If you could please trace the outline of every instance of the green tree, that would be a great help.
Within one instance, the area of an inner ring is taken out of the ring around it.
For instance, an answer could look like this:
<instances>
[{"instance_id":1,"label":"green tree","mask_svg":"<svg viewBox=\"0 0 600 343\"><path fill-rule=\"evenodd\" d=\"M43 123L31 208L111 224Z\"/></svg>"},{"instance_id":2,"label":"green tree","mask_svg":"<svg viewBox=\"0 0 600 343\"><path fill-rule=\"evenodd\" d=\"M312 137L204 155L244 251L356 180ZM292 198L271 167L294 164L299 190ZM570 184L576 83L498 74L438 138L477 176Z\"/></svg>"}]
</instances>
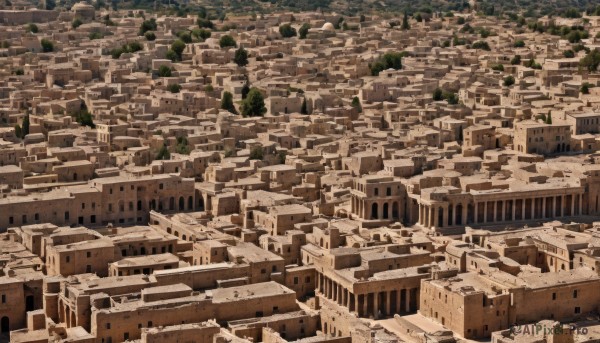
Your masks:
<instances>
[{"instance_id":1,"label":"green tree","mask_svg":"<svg viewBox=\"0 0 600 343\"><path fill-rule=\"evenodd\" d=\"M233 60L239 67L246 66L248 63L248 53L244 48L240 46L235 52L234 58Z\"/></svg>"},{"instance_id":2,"label":"green tree","mask_svg":"<svg viewBox=\"0 0 600 343\"><path fill-rule=\"evenodd\" d=\"M79 18L75 18L72 22L72 28L75 29L76 29L84 23Z\"/></svg>"},{"instance_id":3,"label":"green tree","mask_svg":"<svg viewBox=\"0 0 600 343\"><path fill-rule=\"evenodd\" d=\"M181 89L181 86L178 84L171 84L167 86L167 90L172 93L179 93Z\"/></svg>"},{"instance_id":4,"label":"green tree","mask_svg":"<svg viewBox=\"0 0 600 343\"><path fill-rule=\"evenodd\" d=\"M459 103L459 99L457 94L452 92L447 92L449 93L444 93L444 97L448 104L453 105L455 105Z\"/></svg>"},{"instance_id":5,"label":"green tree","mask_svg":"<svg viewBox=\"0 0 600 343\"><path fill-rule=\"evenodd\" d=\"M402 30L409 30L410 28L410 26L407 12L405 10L401 27Z\"/></svg>"},{"instance_id":6,"label":"green tree","mask_svg":"<svg viewBox=\"0 0 600 343\"><path fill-rule=\"evenodd\" d=\"M110 52L111 55L113 59L118 59L123 53L124 52L122 48L113 48Z\"/></svg>"},{"instance_id":7,"label":"green tree","mask_svg":"<svg viewBox=\"0 0 600 343\"><path fill-rule=\"evenodd\" d=\"M519 55L515 55L511 60L511 64L513 65L517 65L521 64L521 56Z\"/></svg>"},{"instance_id":8,"label":"green tree","mask_svg":"<svg viewBox=\"0 0 600 343\"><path fill-rule=\"evenodd\" d=\"M433 100L436 101L440 101L444 99L443 95L443 91L439 88L436 88L433 93Z\"/></svg>"},{"instance_id":9,"label":"green tree","mask_svg":"<svg viewBox=\"0 0 600 343\"><path fill-rule=\"evenodd\" d=\"M152 19L143 21L141 25L140 26L138 34L139 36L143 36L147 31L156 31L157 29L157 24L155 19L153 17Z\"/></svg>"},{"instance_id":10,"label":"green tree","mask_svg":"<svg viewBox=\"0 0 600 343\"><path fill-rule=\"evenodd\" d=\"M302 103L300 113L302 114L306 114L304 115L308 114L307 103L306 98L304 98Z\"/></svg>"},{"instance_id":11,"label":"green tree","mask_svg":"<svg viewBox=\"0 0 600 343\"><path fill-rule=\"evenodd\" d=\"M242 101L241 108L241 114L245 117L259 116L263 116L267 110L265 106L264 99L262 93L256 88L251 88L246 98Z\"/></svg>"},{"instance_id":12,"label":"green tree","mask_svg":"<svg viewBox=\"0 0 600 343\"><path fill-rule=\"evenodd\" d=\"M389 69L393 69L398 70L402 68L402 59L405 55L405 53L389 52L382 56L374 63L370 66L372 75L377 77L381 71Z\"/></svg>"},{"instance_id":13,"label":"green tree","mask_svg":"<svg viewBox=\"0 0 600 343\"><path fill-rule=\"evenodd\" d=\"M177 54L178 60L182 60L182 54L186 46L185 42L181 41L183 40L177 39L179 40L174 41L171 46L171 50L172 50Z\"/></svg>"},{"instance_id":14,"label":"green tree","mask_svg":"<svg viewBox=\"0 0 600 343\"><path fill-rule=\"evenodd\" d=\"M159 67L158 74L161 77L171 77L172 73L172 72L171 68L165 65L162 65Z\"/></svg>"},{"instance_id":15,"label":"green tree","mask_svg":"<svg viewBox=\"0 0 600 343\"><path fill-rule=\"evenodd\" d=\"M242 88L241 93L242 99L246 99L249 92L250 92L250 88L248 83L245 83L243 87Z\"/></svg>"},{"instance_id":16,"label":"green tree","mask_svg":"<svg viewBox=\"0 0 600 343\"><path fill-rule=\"evenodd\" d=\"M586 69L590 72L592 72L597 71L598 67L600 64L600 51L599 51L595 49L589 52L586 56L581 59L579 64L582 69Z\"/></svg>"},{"instance_id":17,"label":"green tree","mask_svg":"<svg viewBox=\"0 0 600 343\"><path fill-rule=\"evenodd\" d=\"M546 118L546 124L547 124L551 125L552 123L552 117L551 112L549 112Z\"/></svg>"},{"instance_id":18,"label":"green tree","mask_svg":"<svg viewBox=\"0 0 600 343\"><path fill-rule=\"evenodd\" d=\"M221 37L219 41L219 44L221 48L232 47L236 47L237 45L236 41L235 40L232 36L228 35L225 35Z\"/></svg>"},{"instance_id":19,"label":"green tree","mask_svg":"<svg viewBox=\"0 0 600 343\"><path fill-rule=\"evenodd\" d=\"M179 58L176 52L171 49L169 49L166 53L165 57L173 62L179 61L178 60Z\"/></svg>"},{"instance_id":20,"label":"green tree","mask_svg":"<svg viewBox=\"0 0 600 343\"><path fill-rule=\"evenodd\" d=\"M285 164L287 154L286 151L282 150L278 152L277 157L278 155L278 160L280 164Z\"/></svg>"},{"instance_id":21,"label":"green tree","mask_svg":"<svg viewBox=\"0 0 600 343\"><path fill-rule=\"evenodd\" d=\"M21 130L22 128L22 134L21 138L24 138L29 134L30 130L30 123L29 114L26 114L24 118L23 117L22 125Z\"/></svg>"},{"instance_id":22,"label":"green tree","mask_svg":"<svg viewBox=\"0 0 600 343\"><path fill-rule=\"evenodd\" d=\"M189 155L190 151L190 150L187 138L185 137L177 137L177 143L175 149L176 153L182 154Z\"/></svg>"},{"instance_id":23,"label":"green tree","mask_svg":"<svg viewBox=\"0 0 600 343\"><path fill-rule=\"evenodd\" d=\"M27 32L34 33L38 33L39 31L39 29L37 25L33 23L31 23L27 25L26 28L25 28Z\"/></svg>"},{"instance_id":24,"label":"green tree","mask_svg":"<svg viewBox=\"0 0 600 343\"><path fill-rule=\"evenodd\" d=\"M80 110L76 112L71 114L71 115L75 120L78 123L82 126L87 126L91 128L95 128L95 123L93 122L93 118L92 114L88 111L86 105L85 107L85 103Z\"/></svg>"},{"instance_id":25,"label":"green tree","mask_svg":"<svg viewBox=\"0 0 600 343\"><path fill-rule=\"evenodd\" d=\"M100 32L94 31L89 33L88 38L91 40L100 39L104 37L102 33Z\"/></svg>"},{"instance_id":26,"label":"green tree","mask_svg":"<svg viewBox=\"0 0 600 343\"><path fill-rule=\"evenodd\" d=\"M573 50L567 50L563 52L563 56L566 58L574 58L575 56L575 54Z\"/></svg>"},{"instance_id":27,"label":"green tree","mask_svg":"<svg viewBox=\"0 0 600 343\"><path fill-rule=\"evenodd\" d=\"M41 41L42 51L45 52L53 52L54 50L54 43L46 39L42 39Z\"/></svg>"},{"instance_id":28,"label":"green tree","mask_svg":"<svg viewBox=\"0 0 600 343\"><path fill-rule=\"evenodd\" d=\"M158 154L157 154L155 159L158 160L169 160L170 158L170 153L168 150L166 145L163 145L159 150Z\"/></svg>"},{"instance_id":29,"label":"green tree","mask_svg":"<svg viewBox=\"0 0 600 343\"><path fill-rule=\"evenodd\" d=\"M191 43L192 41L192 37L189 31L181 31L177 33L177 35L181 41L182 41L185 43Z\"/></svg>"},{"instance_id":30,"label":"green tree","mask_svg":"<svg viewBox=\"0 0 600 343\"><path fill-rule=\"evenodd\" d=\"M514 44L513 46L517 48L520 48L525 47L525 42L522 40L517 40Z\"/></svg>"},{"instance_id":31,"label":"green tree","mask_svg":"<svg viewBox=\"0 0 600 343\"><path fill-rule=\"evenodd\" d=\"M474 43L473 43L471 47L474 49L490 51L491 50L488 43L485 41L478 41Z\"/></svg>"},{"instance_id":32,"label":"green tree","mask_svg":"<svg viewBox=\"0 0 600 343\"><path fill-rule=\"evenodd\" d=\"M585 82L581 84L580 92L583 94L588 94L590 93L589 88L590 90L591 86L589 83Z\"/></svg>"},{"instance_id":33,"label":"green tree","mask_svg":"<svg viewBox=\"0 0 600 343\"><path fill-rule=\"evenodd\" d=\"M306 23L304 23L300 28L298 31L300 40L301 39L305 39L311 27L310 24Z\"/></svg>"},{"instance_id":34,"label":"green tree","mask_svg":"<svg viewBox=\"0 0 600 343\"><path fill-rule=\"evenodd\" d=\"M351 106L356 109L358 113L362 113L362 108L360 100L357 96L355 96L352 101Z\"/></svg>"},{"instance_id":35,"label":"green tree","mask_svg":"<svg viewBox=\"0 0 600 343\"><path fill-rule=\"evenodd\" d=\"M292 27L289 23L285 23L287 24L284 24L279 27L279 31L282 37L284 38L288 38L293 37L297 35L296 29Z\"/></svg>"},{"instance_id":36,"label":"green tree","mask_svg":"<svg viewBox=\"0 0 600 343\"><path fill-rule=\"evenodd\" d=\"M154 32L149 31L145 33L144 36L146 39L146 40L150 41L154 41L156 38L156 36Z\"/></svg>"},{"instance_id":37,"label":"green tree","mask_svg":"<svg viewBox=\"0 0 600 343\"><path fill-rule=\"evenodd\" d=\"M497 71L504 71L504 66L501 64L497 64L492 66L491 65L491 69Z\"/></svg>"},{"instance_id":38,"label":"green tree","mask_svg":"<svg viewBox=\"0 0 600 343\"><path fill-rule=\"evenodd\" d=\"M203 28L215 29L214 28L214 24L208 19L199 17L197 20L197 23L198 27Z\"/></svg>"},{"instance_id":39,"label":"green tree","mask_svg":"<svg viewBox=\"0 0 600 343\"><path fill-rule=\"evenodd\" d=\"M223 109L229 111L230 113L237 114L237 111L234 105L233 100L233 96L231 92L225 91L223 94L221 101L221 109Z\"/></svg>"},{"instance_id":40,"label":"green tree","mask_svg":"<svg viewBox=\"0 0 600 343\"><path fill-rule=\"evenodd\" d=\"M507 75L503 80L503 84L505 87L509 87L515 84L515 78L511 75Z\"/></svg>"},{"instance_id":41,"label":"green tree","mask_svg":"<svg viewBox=\"0 0 600 343\"><path fill-rule=\"evenodd\" d=\"M211 31L203 28L199 28L201 29L196 29L192 30L192 35L198 39L203 41L211 37Z\"/></svg>"},{"instance_id":42,"label":"green tree","mask_svg":"<svg viewBox=\"0 0 600 343\"><path fill-rule=\"evenodd\" d=\"M252 160L262 160L264 156L263 147L258 145L251 148L250 151L249 159Z\"/></svg>"}]
</instances>

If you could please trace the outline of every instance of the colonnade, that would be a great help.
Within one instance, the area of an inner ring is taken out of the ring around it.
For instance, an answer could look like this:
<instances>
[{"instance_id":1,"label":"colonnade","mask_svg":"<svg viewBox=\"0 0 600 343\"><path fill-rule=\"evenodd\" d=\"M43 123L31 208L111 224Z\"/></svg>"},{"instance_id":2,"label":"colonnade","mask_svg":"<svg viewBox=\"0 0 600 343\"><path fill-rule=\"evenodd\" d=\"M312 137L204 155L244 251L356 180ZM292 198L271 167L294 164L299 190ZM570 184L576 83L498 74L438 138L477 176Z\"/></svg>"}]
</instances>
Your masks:
<instances>
[{"instance_id":1,"label":"colonnade","mask_svg":"<svg viewBox=\"0 0 600 343\"><path fill-rule=\"evenodd\" d=\"M403 212L400 207L401 205L401 201L397 199L393 200L386 199L365 201L353 196L351 203L351 212L357 214L360 218L367 219L393 219L398 220Z\"/></svg>"},{"instance_id":2,"label":"colonnade","mask_svg":"<svg viewBox=\"0 0 600 343\"><path fill-rule=\"evenodd\" d=\"M348 308L350 312L354 312L360 317L371 317L378 318L382 316L390 316L396 313L409 313L417 310L419 293L417 288L401 288L377 291L361 294L354 294L337 282L318 272L317 283L317 290L328 299L335 302L341 306Z\"/></svg>"},{"instance_id":3,"label":"colonnade","mask_svg":"<svg viewBox=\"0 0 600 343\"><path fill-rule=\"evenodd\" d=\"M566 194L555 196L532 196L523 198L494 200L487 201L478 199L473 202L452 204L450 203L418 204L418 223L427 227L448 227L472 224L488 224L512 221L518 221L556 218L583 214L583 194Z\"/></svg>"}]
</instances>

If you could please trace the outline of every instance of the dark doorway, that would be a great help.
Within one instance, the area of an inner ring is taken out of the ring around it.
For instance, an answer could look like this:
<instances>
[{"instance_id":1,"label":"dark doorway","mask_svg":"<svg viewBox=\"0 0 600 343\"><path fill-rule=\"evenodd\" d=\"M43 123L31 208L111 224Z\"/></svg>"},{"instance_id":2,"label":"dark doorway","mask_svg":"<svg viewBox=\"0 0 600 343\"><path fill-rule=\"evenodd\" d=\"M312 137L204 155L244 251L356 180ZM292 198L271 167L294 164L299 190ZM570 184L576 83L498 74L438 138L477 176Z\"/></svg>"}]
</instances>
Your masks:
<instances>
[{"instance_id":1,"label":"dark doorway","mask_svg":"<svg viewBox=\"0 0 600 343\"><path fill-rule=\"evenodd\" d=\"M6 316L4 316L0 321L0 332L3 333L8 333L10 330L9 318Z\"/></svg>"},{"instance_id":2,"label":"dark doorway","mask_svg":"<svg viewBox=\"0 0 600 343\"><path fill-rule=\"evenodd\" d=\"M33 295L30 295L26 296L26 311L32 311L35 309L34 306L34 297Z\"/></svg>"}]
</instances>

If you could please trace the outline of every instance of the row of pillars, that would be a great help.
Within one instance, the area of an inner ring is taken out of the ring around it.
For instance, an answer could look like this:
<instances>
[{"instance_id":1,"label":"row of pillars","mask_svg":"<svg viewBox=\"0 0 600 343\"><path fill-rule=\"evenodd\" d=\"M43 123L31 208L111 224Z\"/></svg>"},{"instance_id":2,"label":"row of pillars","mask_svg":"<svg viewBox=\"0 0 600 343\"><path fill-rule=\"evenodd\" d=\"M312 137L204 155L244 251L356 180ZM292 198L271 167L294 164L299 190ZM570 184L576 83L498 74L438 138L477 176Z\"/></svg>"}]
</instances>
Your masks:
<instances>
[{"instance_id":1,"label":"row of pillars","mask_svg":"<svg viewBox=\"0 0 600 343\"><path fill-rule=\"evenodd\" d=\"M340 284L319 273L317 280L317 290L327 298L341 306L348 308L350 312L354 312L360 317L368 317L379 318L383 316L390 316L396 313L409 313L417 310L418 298L418 288L411 288L399 289L363 294L354 294L347 290Z\"/></svg>"},{"instance_id":2,"label":"row of pillars","mask_svg":"<svg viewBox=\"0 0 600 343\"><path fill-rule=\"evenodd\" d=\"M461 203L454 205L449 204L435 205L419 204L419 216L418 223L427 227L447 227L471 224L481 224L510 221L542 219L578 215L583 214L583 194L574 194L545 197L536 197L521 199L477 202L466 205Z\"/></svg>"},{"instance_id":3,"label":"row of pillars","mask_svg":"<svg viewBox=\"0 0 600 343\"><path fill-rule=\"evenodd\" d=\"M351 203L351 212L358 215L360 218L367 219L399 219L401 211L400 206L400 200L388 201L384 200L376 201L366 201L354 196L353 195Z\"/></svg>"}]
</instances>

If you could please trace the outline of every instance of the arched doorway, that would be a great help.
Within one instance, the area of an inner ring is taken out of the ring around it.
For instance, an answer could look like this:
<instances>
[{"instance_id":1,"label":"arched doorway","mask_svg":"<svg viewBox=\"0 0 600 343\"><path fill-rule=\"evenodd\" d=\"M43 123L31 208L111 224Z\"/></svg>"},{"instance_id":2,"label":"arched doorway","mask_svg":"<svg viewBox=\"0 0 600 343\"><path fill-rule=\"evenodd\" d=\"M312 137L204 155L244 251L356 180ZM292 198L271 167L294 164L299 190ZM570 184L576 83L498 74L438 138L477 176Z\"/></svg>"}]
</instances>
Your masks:
<instances>
[{"instance_id":1,"label":"arched doorway","mask_svg":"<svg viewBox=\"0 0 600 343\"><path fill-rule=\"evenodd\" d=\"M200 211L204 211L204 206L205 208L204 202L204 198L201 196L199 196L198 199L198 210Z\"/></svg>"},{"instance_id":2,"label":"arched doorway","mask_svg":"<svg viewBox=\"0 0 600 343\"><path fill-rule=\"evenodd\" d=\"M371 219L378 219L378 205L377 203L373 203L372 205L371 214Z\"/></svg>"},{"instance_id":3,"label":"arched doorway","mask_svg":"<svg viewBox=\"0 0 600 343\"><path fill-rule=\"evenodd\" d=\"M188 210L191 210L189 211L193 210L193 198L194 197L190 196L188 198Z\"/></svg>"},{"instance_id":4,"label":"arched doorway","mask_svg":"<svg viewBox=\"0 0 600 343\"><path fill-rule=\"evenodd\" d=\"M389 210L389 206L388 203L384 203L383 206L383 219L388 219L389 215L388 214Z\"/></svg>"},{"instance_id":5,"label":"arched doorway","mask_svg":"<svg viewBox=\"0 0 600 343\"><path fill-rule=\"evenodd\" d=\"M170 197L169 200L169 210L173 211L174 209L175 211L175 201L174 197Z\"/></svg>"},{"instance_id":6,"label":"arched doorway","mask_svg":"<svg viewBox=\"0 0 600 343\"><path fill-rule=\"evenodd\" d=\"M179 200L179 211L181 211L185 210L185 202L184 197L180 197Z\"/></svg>"},{"instance_id":7,"label":"arched doorway","mask_svg":"<svg viewBox=\"0 0 600 343\"><path fill-rule=\"evenodd\" d=\"M463 206L462 204L458 204L456 207L456 220L455 225L463 225L463 217L462 219Z\"/></svg>"},{"instance_id":8,"label":"arched doorway","mask_svg":"<svg viewBox=\"0 0 600 343\"><path fill-rule=\"evenodd\" d=\"M398 202L393 202L392 207L392 218L395 219L399 219L399 207Z\"/></svg>"},{"instance_id":9,"label":"arched doorway","mask_svg":"<svg viewBox=\"0 0 600 343\"><path fill-rule=\"evenodd\" d=\"M5 316L0 319L0 333L8 333L10 330L10 325L9 318L6 316Z\"/></svg>"}]
</instances>

